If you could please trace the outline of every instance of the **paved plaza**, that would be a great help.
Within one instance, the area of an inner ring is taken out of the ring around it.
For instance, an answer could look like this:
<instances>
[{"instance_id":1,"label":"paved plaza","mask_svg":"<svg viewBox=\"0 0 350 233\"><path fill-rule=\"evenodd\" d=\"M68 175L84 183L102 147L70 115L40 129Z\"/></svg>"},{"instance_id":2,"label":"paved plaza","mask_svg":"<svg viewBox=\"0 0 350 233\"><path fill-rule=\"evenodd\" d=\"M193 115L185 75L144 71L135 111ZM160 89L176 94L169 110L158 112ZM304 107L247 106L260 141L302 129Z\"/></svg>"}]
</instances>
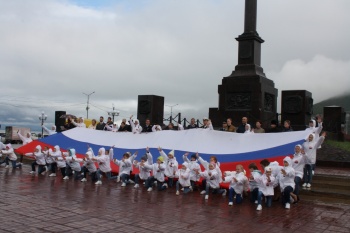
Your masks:
<instances>
[{"instance_id":1,"label":"paved plaza","mask_svg":"<svg viewBox=\"0 0 350 233\"><path fill-rule=\"evenodd\" d=\"M250 203L246 198L241 205L228 206L228 198L220 195L210 195L209 200L204 200L204 198L198 191L184 195L176 196L174 187L162 192L155 191L147 192L144 188L134 189L132 184L125 187L120 187L120 183L103 181L102 186L97 186L91 182L83 183L71 180L63 181L60 173L56 178L40 175L33 176L29 174L30 166L25 164L22 169L6 169L0 166L0 186L1 190L0 211L0 232L157 232L273 232L350 232L350 205L340 204L327 204L303 200L299 203L291 206L290 210L284 209L280 203L274 202L272 208L265 208L261 211L256 211L256 205Z\"/></svg>"}]
</instances>

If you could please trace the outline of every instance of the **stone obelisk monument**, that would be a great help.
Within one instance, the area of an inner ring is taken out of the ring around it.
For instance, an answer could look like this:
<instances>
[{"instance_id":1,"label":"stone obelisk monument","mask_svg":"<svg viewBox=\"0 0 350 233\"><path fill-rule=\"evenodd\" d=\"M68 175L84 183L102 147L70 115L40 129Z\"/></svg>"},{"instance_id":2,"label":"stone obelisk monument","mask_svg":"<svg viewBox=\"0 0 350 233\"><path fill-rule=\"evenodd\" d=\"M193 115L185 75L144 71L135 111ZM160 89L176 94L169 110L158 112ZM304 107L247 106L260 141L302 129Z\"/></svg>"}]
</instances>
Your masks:
<instances>
[{"instance_id":1,"label":"stone obelisk monument","mask_svg":"<svg viewBox=\"0 0 350 233\"><path fill-rule=\"evenodd\" d=\"M244 116L248 117L250 123L253 124L257 120L263 121L263 125L267 127L271 120L276 119L276 111L278 90L274 87L274 82L266 77L261 66L261 45L264 41L259 35L256 30L257 20L257 0L245 0L245 11L244 32L235 39L239 42L238 55L238 63L231 75L222 79L222 84L218 86L219 100L219 104L218 108L209 108L209 117L215 127L221 126L222 121L229 117L233 119L233 122L236 126L241 123L241 118Z\"/></svg>"}]
</instances>

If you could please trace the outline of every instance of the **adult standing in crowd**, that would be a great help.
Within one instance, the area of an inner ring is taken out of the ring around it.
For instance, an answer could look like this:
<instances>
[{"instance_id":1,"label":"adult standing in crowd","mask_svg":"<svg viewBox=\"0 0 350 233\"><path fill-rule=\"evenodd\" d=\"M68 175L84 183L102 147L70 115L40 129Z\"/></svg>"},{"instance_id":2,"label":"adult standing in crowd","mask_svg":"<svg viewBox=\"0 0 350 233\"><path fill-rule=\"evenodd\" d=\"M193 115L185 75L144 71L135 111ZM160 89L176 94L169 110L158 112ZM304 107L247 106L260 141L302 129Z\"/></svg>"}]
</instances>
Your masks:
<instances>
[{"instance_id":1,"label":"adult standing in crowd","mask_svg":"<svg viewBox=\"0 0 350 233\"><path fill-rule=\"evenodd\" d=\"M150 120L151 119L146 119L145 124L144 128L143 126L142 128L142 132L153 132L152 129L153 125L151 125Z\"/></svg>"},{"instance_id":2,"label":"adult standing in crowd","mask_svg":"<svg viewBox=\"0 0 350 233\"><path fill-rule=\"evenodd\" d=\"M293 130L291 126L291 122L289 120L285 120L284 123L284 124L281 131L284 132L289 132L293 131Z\"/></svg>"},{"instance_id":3,"label":"adult standing in crowd","mask_svg":"<svg viewBox=\"0 0 350 233\"><path fill-rule=\"evenodd\" d=\"M262 124L261 120L257 120L255 125L256 127L254 129L254 133L265 133L265 131L262 127L261 128Z\"/></svg>"},{"instance_id":4,"label":"adult standing in crowd","mask_svg":"<svg viewBox=\"0 0 350 233\"><path fill-rule=\"evenodd\" d=\"M191 118L190 124L185 128L187 129L191 129L198 128L198 124L197 126L195 118Z\"/></svg>"},{"instance_id":5,"label":"adult standing in crowd","mask_svg":"<svg viewBox=\"0 0 350 233\"><path fill-rule=\"evenodd\" d=\"M248 118L246 117L242 117L242 124L238 126L237 131L235 132L240 133L244 133L246 131L245 127L248 122Z\"/></svg>"},{"instance_id":6,"label":"adult standing in crowd","mask_svg":"<svg viewBox=\"0 0 350 233\"><path fill-rule=\"evenodd\" d=\"M235 132L236 130L236 129L232 124L232 119L230 118L228 118L227 121L226 131L231 132Z\"/></svg>"},{"instance_id":7,"label":"adult standing in crowd","mask_svg":"<svg viewBox=\"0 0 350 233\"><path fill-rule=\"evenodd\" d=\"M268 129L266 133L276 133L280 132L280 129L278 128L278 124L276 120L272 120L270 124L270 128Z\"/></svg>"},{"instance_id":8,"label":"adult standing in crowd","mask_svg":"<svg viewBox=\"0 0 350 233\"><path fill-rule=\"evenodd\" d=\"M222 126L223 127L218 130L220 131L227 131L227 122L225 121L223 121Z\"/></svg>"},{"instance_id":9,"label":"adult standing in crowd","mask_svg":"<svg viewBox=\"0 0 350 233\"><path fill-rule=\"evenodd\" d=\"M100 116L100 120L97 124L96 126L96 130L104 130L106 123L104 121L104 117L102 116Z\"/></svg>"}]
</instances>

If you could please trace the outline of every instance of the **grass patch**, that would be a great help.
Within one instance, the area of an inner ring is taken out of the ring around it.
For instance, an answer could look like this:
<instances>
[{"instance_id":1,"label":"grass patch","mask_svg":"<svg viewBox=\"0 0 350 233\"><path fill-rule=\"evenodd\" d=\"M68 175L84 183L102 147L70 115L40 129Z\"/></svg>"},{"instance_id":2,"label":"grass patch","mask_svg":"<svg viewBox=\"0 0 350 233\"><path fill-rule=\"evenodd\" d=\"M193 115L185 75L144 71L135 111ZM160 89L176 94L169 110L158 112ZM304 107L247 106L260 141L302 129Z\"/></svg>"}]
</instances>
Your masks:
<instances>
[{"instance_id":1,"label":"grass patch","mask_svg":"<svg viewBox=\"0 0 350 233\"><path fill-rule=\"evenodd\" d=\"M334 147L350 152L350 142L346 141L345 142L341 142L333 140L326 140L325 143L333 147Z\"/></svg>"}]
</instances>

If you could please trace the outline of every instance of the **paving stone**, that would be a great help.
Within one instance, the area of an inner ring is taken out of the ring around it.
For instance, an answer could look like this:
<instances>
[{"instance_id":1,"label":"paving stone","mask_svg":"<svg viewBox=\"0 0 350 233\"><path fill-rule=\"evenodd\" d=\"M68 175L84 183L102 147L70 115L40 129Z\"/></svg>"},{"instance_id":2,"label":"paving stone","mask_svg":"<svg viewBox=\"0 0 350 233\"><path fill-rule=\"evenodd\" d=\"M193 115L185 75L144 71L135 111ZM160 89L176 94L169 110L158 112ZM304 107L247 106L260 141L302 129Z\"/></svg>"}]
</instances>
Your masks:
<instances>
[{"instance_id":1,"label":"paving stone","mask_svg":"<svg viewBox=\"0 0 350 233\"><path fill-rule=\"evenodd\" d=\"M285 210L280 203L274 202L272 208L265 208L261 211L256 211L256 206L245 199L241 205L228 206L228 199L219 195L210 195L209 200L204 200L204 196L194 192L184 195L176 196L174 188L161 192L156 191L148 192L142 187L136 190L131 184L124 188L120 188L120 183L103 181L103 185L97 186L90 182L84 183L72 180L64 181L60 175L54 178L46 176L33 176L29 174L30 167L26 165L21 169L5 169L0 166L0 223L0 232L184 232L285 232L350 232L350 205L322 203L309 201L302 201L296 205L292 205L290 210ZM336 174L344 173L344 170L336 170Z\"/></svg>"}]
</instances>

